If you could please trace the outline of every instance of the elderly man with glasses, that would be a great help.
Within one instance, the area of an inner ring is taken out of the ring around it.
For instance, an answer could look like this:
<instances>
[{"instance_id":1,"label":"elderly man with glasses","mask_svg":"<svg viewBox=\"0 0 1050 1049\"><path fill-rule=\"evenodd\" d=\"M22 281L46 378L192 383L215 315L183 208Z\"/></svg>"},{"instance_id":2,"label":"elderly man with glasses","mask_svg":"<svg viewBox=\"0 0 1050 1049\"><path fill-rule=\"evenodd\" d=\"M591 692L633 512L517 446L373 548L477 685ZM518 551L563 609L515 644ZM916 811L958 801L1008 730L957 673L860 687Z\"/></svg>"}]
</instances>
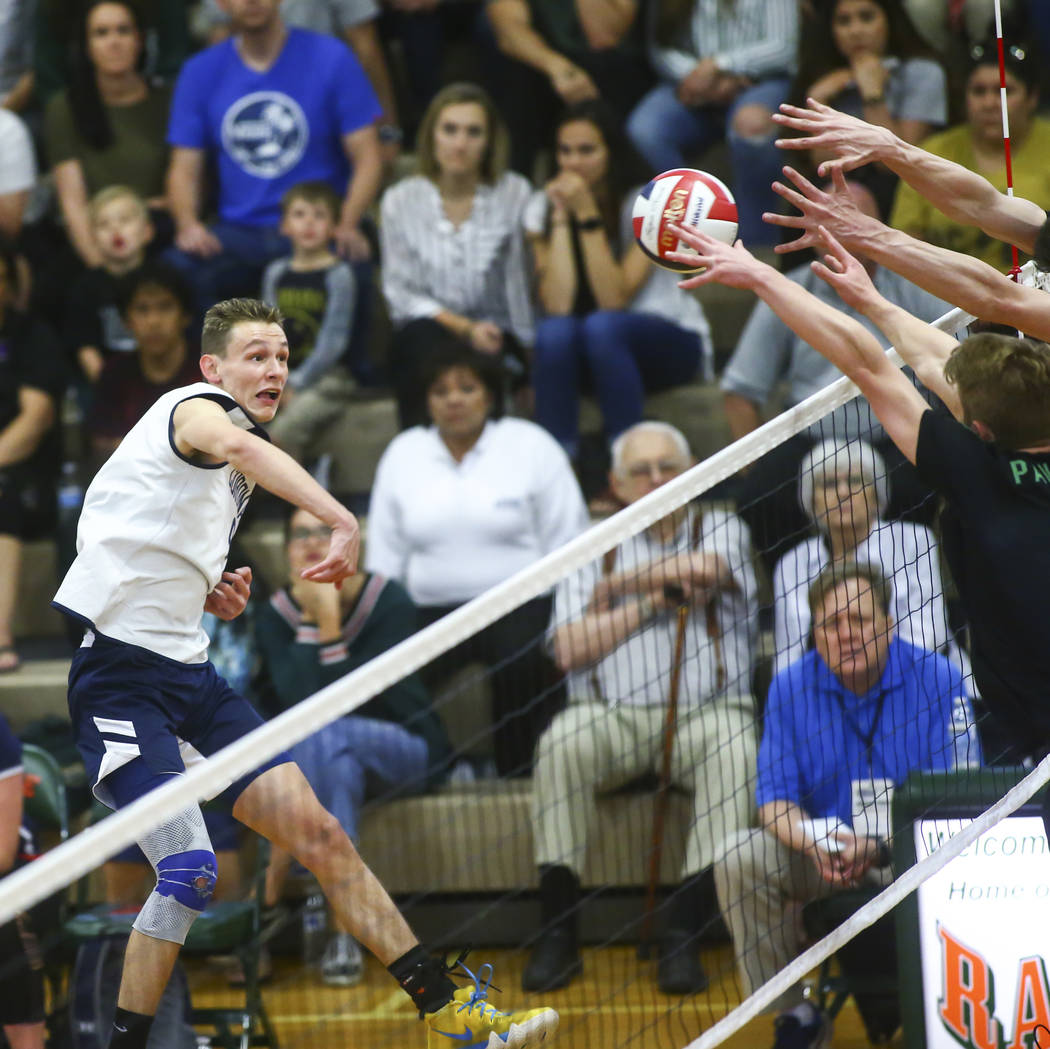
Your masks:
<instances>
[{"instance_id":1,"label":"elderly man with glasses","mask_svg":"<svg viewBox=\"0 0 1050 1049\"><path fill-rule=\"evenodd\" d=\"M671 903L667 927L662 935L658 982L665 993L695 993L708 985L697 950L705 919L715 916L710 869L716 848L725 836L749 824L755 751L755 710L751 688L756 601L749 532L741 520L725 510L688 505L679 507L558 586L549 637L557 664L567 673L570 703L538 741L533 784L533 814L543 924L522 978L525 990L549 990L567 985L582 969L579 951L580 882L599 792L614 789L658 767L667 732L673 732L669 780L694 798L681 883ZM610 482L615 495L631 504L689 468L694 461L683 434L665 423L643 422L625 431L613 444ZM680 682L676 724L667 719L670 679L677 674ZM687 607L681 659L676 659L676 608Z\"/></svg>"}]
</instances>

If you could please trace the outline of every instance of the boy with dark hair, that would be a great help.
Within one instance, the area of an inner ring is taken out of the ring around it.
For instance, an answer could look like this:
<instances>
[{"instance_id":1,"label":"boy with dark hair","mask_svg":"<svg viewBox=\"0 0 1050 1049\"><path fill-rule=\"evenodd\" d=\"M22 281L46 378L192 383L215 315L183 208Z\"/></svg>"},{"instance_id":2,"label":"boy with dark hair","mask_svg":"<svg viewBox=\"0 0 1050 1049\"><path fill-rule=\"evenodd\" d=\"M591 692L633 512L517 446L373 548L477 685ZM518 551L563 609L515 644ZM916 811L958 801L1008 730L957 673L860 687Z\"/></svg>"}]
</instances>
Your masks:
<instances>
[{"instance_id":1,"label":"boy with dark hair","mask_svg":"<svg viewBox=\"0 0 1050 1049\"><path fill-rule=\"evenodd\" d=\"M106 361L98 381L88 422L92 454L96 468L113 452L127 433L160 395L200 380L199 352L188 343L186 330L191 318L193 306L192 291L177 270L162 263L148 263L119 282L117 289L117 302L124 322L135 343L134 353L114 355Z\"/></svg>"},{"instance_id":2,"label":"boy with dark hair","mask_svg":"<svg viewBox=\"0 0 1050 1049\"><path fill-rule=\"evenodd\" d=\"M1050 705L1047 701L1045 653L1050 650L1050 621L1041 606L1050 585L1050 564L1044 551L1050 514L1050 347L1042 343L986 332L961 342L886 301L876 291L863 266L822 227L818 228L827 252L812 268L847 304L872 320L948 411L933 410L869 332L857 322L819 300L751 256L739 241L732 248L686 226L675 229L699 254L679 257L706 269L682 284L689 288L713 282L754 290L782 319L856 383L889 434L926 483L946 497L941 521L944 549L970 624L973 674L986 705L1010 736L1016 760L1050 751Z\"/></svg>"},{"instance_id":3,"label":"boy with dark hair","mask_svg":"<svg viewBox=\"0 0 1050 1049\"><path fill-rule=\"evenodd\" d=\"M280 418L270 429L271 438L299 462L309 455L317 439L344 409L356 383L342 363L351 337L356 299L356 283L352 268L331 251L340 208L339 198L326 182L302 182L290 188L281 199L281 231L292 243L292 254L272 261L263 274L261 299L280 308L289 345L289 378L284 394L286 402Z\"/></svg>"}]
</instances>

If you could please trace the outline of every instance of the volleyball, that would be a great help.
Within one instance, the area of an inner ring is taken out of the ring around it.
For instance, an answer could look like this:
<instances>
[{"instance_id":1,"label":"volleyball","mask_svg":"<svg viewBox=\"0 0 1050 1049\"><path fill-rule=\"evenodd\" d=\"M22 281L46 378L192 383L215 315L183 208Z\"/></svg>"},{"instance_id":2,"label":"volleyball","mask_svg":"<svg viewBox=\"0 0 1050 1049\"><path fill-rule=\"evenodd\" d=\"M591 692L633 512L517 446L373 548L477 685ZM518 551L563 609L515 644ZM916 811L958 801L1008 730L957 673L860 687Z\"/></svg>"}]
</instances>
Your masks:
<instances>
[{"instance_id":1,"label":"volleyball","mask_svg":"<svg viewBox=\"0 0 1050 1049\"><path fill-rule=\"evenodd\" d=\"M667 260L666 254L678 251L696 254L694 249L678 239L666 226L670 223L686 224L694 227L730 245L736 240L738 218L735 199L727 186L717 177L699 170L682 168L667 171L653 178L638 194L632 211L633 233L643 252L658 265L680 272L694 272L703 267Z\"/></svg>"}]
</instances>

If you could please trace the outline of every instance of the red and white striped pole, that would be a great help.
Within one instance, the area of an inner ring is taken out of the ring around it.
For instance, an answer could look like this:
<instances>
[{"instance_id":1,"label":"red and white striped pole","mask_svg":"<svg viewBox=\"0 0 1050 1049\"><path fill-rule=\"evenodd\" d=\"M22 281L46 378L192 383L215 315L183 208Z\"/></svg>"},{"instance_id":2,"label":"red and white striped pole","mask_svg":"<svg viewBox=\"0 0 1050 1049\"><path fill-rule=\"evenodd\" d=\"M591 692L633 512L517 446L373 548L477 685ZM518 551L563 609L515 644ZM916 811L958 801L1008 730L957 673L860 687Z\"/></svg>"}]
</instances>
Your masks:
<instances>
[{"instance_id":1,"label":"red and white striped pole","mask_svg":"<svg viewBox=\"0 0 1050 1049\"><path fill-rule=\"evenodd\" d=\"M1013 197L1013 184L1011 146L1007 100L1003 35L1002 30L1001 0L995 0L994 7L1000 81L1001 108L1004 142L1006 177L1006 192L1009 197ZM1011 245L1012 257L1012 266L1009 274L1014 281L1018 281L1020 273L1018 250L1016 245Z\"/></svg>"}]
</instances>

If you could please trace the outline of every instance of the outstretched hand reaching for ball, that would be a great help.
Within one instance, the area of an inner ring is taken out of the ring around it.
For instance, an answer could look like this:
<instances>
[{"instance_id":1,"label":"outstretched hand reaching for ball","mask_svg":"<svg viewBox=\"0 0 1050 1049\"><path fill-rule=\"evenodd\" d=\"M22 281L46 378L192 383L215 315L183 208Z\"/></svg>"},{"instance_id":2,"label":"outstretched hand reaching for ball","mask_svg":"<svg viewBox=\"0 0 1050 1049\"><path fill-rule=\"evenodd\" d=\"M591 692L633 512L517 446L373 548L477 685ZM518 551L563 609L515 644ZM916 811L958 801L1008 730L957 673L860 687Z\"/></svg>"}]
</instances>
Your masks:
<instances>
[{"instance_id":1,"label":"outstretched hand reaching for ball","mask_svg":"<svg viewBox=\"0 0 1050 1049\"><path fill-rule=\"evenodd\" d=\"M777 147L788 150L804 150L817 149L835 154L835 159L822 162L817 170L820 177L828 177L834 170L849 171L871 162L885 159L900 141L890 129L868 123L856 117L845 114L813 98L808 98L808 109L785 103L780 104L780 112L773 114L772 119L782 126L804 133L809 137L781 138L776 140Z\"/></svg>"},{"instance_id":2,"label":"outstretched hand reaching for ball","mask_svg":"<svg viewBox=\"0 0 1050 1049\"><path fill-rule=\"evenodd\" d=\"M750 289L766 265L754 258L739 239L733 245L729 245L691 226L668 223L667 228L683 241L695 249L696 254L682 251L666 253L665 257L671 261L705 267L702 272L679 282L679 288L690 289L710 283L720 283L730 287Z\"/></svg>"},{"instance_id":3,"label":"outstretched hand reaching for ball","mask_svg":"<svg viewBox=\"0 0 1050 1049\"><path fill-rule=\"evenodd\" d=\"M768 212L763 214L763 220L773 225L804 231L797 239L788 243L775 245L774 251L781 254L822 245L818 227L822 226L844 241L878 231L883 226L878 220L861 211L850 191L841 168L835 168L832 173L832 185L825 189L817 187L800 173L791 167L784 167L783 172L786 178L795 187L778 182L773 183L773 190L801 213L797 215L782 215Z\"/></svg>"},{"instance_id":4,"label":"outstretched hand reaching for ball","mask_svg":"<svg viewBox=\"0 0 1050 1049\"><path fill-rule=\"evenodd\" d=\"M881 298L868 272L862 264L842 246L840 242L822 225L817 231L825 251L822 261L811 262L811 270L834 289L845 304L860 313L867 313L867 309Z\"/></svg>"}]
</instances>

